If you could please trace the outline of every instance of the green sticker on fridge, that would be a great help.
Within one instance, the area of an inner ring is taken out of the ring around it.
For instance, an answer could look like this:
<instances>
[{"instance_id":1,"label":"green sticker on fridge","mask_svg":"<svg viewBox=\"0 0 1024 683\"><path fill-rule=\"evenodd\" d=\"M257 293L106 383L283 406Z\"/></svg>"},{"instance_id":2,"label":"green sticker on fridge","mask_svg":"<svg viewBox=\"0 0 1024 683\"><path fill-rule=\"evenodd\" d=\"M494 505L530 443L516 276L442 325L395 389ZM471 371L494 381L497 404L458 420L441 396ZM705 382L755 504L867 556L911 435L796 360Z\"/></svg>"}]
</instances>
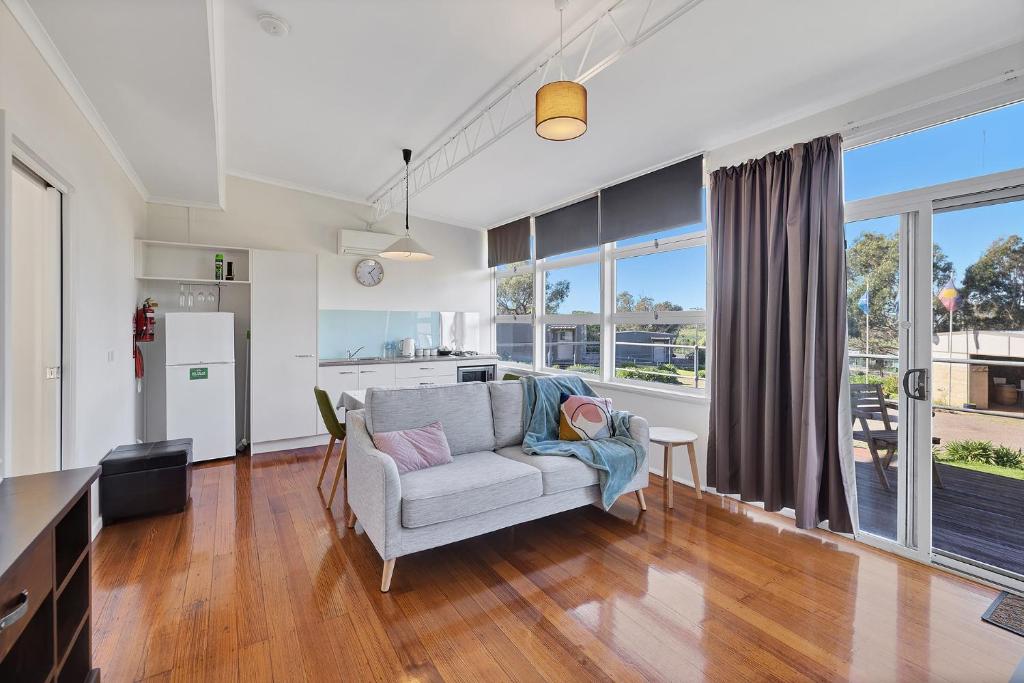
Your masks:
<instances>
[{"instance_id":1,"label":"green sticker on fridge","mask_svg":"<svg viewBox=\"0 0 1024 683\"><path fill-rule=\"evenodd\" d=\"M190 369L189 380L195 380L208 379L208 367L194 367Z\"/></svg>"}]
</instances>

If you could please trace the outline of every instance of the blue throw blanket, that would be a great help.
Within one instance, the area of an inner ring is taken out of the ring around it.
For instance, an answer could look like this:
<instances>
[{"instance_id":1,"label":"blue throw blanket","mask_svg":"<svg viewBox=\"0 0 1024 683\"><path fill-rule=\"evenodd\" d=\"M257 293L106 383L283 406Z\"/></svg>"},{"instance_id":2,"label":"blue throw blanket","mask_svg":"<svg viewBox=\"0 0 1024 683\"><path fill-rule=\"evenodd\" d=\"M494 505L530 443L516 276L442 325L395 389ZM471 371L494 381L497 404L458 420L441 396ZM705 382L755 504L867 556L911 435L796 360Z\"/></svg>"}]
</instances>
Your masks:
<instances>
[{"instance_id":1,"label":"blue throw blanket","mask_svg":"<svg viewBox=\"0 0 1024 683\"><path fill-rule=\"evenodd\" d=\"M612 411L612 437L595 440L569 441L558 440L560 400L562 394L593 396L597 395L577 375L541 377L528 376L520 378L524 392L523 411L524 435L523 450L529 455L550 455L573 456L598 470L603 506L607 511L633 478L645 456L642 445L630 436L628 429L630 413L622 411Z\"/></svg>"}]
</instances>

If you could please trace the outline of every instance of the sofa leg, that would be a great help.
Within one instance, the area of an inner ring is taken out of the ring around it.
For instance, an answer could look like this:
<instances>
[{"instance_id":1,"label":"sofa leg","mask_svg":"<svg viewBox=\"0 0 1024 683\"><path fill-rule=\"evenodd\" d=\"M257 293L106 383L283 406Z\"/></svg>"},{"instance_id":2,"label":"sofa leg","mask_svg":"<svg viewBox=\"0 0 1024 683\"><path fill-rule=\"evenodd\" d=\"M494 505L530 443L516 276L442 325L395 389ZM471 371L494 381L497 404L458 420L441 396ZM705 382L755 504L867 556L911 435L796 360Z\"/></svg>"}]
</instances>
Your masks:
<instances>
[{"instance_id":1,"label":"sofa leg","mask_svg":"<svg viewBox=\"0 0 1024 683\"><path fill-rule=\"evenodd\" d=\"M395 565L397 559L389 559L384 562L381 585L381 592L387 592L390 590L390 586Z\"/></svg>"},{"instance_id":2,"label":"sofa leg","mask_svg":"<svg viewBox=\"0 0 1024 683\"><path fill-rule=\"evenodd\" d=\"M635 491L635 492L641 511L646 511L647 509L646 502L642 488Z\"/></svg>"}]
</instances>

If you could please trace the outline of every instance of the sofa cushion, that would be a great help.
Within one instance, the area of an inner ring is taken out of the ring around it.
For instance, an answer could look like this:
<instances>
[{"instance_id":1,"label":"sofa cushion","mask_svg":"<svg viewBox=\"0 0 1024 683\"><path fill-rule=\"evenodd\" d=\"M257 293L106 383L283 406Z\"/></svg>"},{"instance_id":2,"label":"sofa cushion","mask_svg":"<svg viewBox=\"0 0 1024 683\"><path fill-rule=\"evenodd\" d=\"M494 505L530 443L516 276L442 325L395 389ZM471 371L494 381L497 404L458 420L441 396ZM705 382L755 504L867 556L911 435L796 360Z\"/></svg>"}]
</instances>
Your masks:
<instances>
[{"instance_id":1,"label":"sofa cushion","mask_svg":"<svg viewBox=\"0 0 1024 683\"><path fill-rule=\"evenodd\" d=\"M519 445L497 449L498 455L537 468L542 473L543 493L547 495L598 484L598 470L587 465L573 456L546 455L546 456L526 454Z\"/></svg>"},{"instance_id":2,"label":"sofa cushion","mask_svg":"<svg viewBox=\"0 0 1024 683\"><path fill-rule=\"evenodd\" d=\"M493 450L495 442L489 390L485 383L462 383L458 384L407 388L369 388L366 393L365 412L367 430L372 434L422 427L435 422L441 422L452 454L457 455L472 452Z\"/></svg>"},{"instance_id":3,"label":"sofa cushion","mask_svg":"<svg viewBox=\"0 0 1024 683\"><path fill-rule=\"evenodd\" d=\"M461 454L450 463L407 473L400 476L402 495L402 525L407 528L416 528L470 516L542 496L543 489L541 471L535 467L499 455L490 451Z\"/></svg>"},{"instance_id":4,"label":"sofa cushion","mask_svg":"<svg viewBox=\"0 0 1024 683\"><path fill-rule=\"evenodd\" d=\"M379 432L372 437L374 446L391 457L396 463L399 473L404 473L452 462L452 456L440 421L423 427L391 432Z\"/></svg>"},{"instance_id":5,"label":"sofa cushion","mask_svg":"<svg viewBox=\"0 0 1024 683\"><path fill-rule=\"evenodd\" d=\"M523 391L521 382L517 381L493 381L487 383L490 393L494 429L497 448L521 444L524 438L523 427Z\"/></svg>"}]
</instances>

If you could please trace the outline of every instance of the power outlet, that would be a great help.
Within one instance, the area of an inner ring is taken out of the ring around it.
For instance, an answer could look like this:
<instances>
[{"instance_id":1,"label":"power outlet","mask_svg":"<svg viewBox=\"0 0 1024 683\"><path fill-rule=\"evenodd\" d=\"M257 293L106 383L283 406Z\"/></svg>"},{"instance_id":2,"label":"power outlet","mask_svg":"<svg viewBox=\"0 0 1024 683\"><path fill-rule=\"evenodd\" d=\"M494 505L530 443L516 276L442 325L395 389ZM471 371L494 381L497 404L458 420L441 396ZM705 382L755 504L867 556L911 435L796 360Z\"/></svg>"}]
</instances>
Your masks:
<instances>
[{"instance_id":1,"label":"power outlet","mask_svg":"<svg viewBox=\"0 0 1024 683\"><path fill-rule=\"evenodd\" d=\"M115 351L111 349L112 350L108 350L107 355L107 362L110 363L114 363L115 359Z\"/></svg>"}]
</instances>

